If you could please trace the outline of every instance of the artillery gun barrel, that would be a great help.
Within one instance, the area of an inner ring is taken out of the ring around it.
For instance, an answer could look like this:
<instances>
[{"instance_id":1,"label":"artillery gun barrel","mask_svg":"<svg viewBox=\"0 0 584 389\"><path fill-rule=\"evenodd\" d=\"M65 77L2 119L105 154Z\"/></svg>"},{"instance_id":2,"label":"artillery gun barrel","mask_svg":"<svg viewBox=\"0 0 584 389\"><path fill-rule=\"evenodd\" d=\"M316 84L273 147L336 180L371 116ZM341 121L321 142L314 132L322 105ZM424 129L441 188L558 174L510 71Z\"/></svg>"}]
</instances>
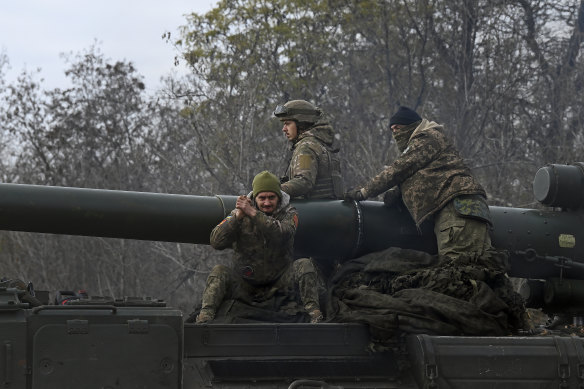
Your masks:
<instances>
[{"instance_id":1,"label":"artillery gun barrel","mask_svg":"<svg viewBox=\"0 0 584 389\"><path fill-rule=\"evenodd\" d=\"M221 195L213 196L199 196L123 191L17 184L0 184L0 229L7 230L46 233L205 244L209 244L210 231L234 209L237 197ZM300 222L296 237L296 254L300 256L353 257L359 254L380 250L393 245L436 251L431 239L422 239L408 213L385 207L379 202L350 203L339 201L322 201L298 201L293 203L298 210Z\"/></svg>"},{"instance_id":2,"label":"artillery gun barrel","mask_svg":"<svg viewBox=\"0 0 584 389\"><path fill-rule=\"evenodd\" d=\"M209 233L214 226L225 217L225 210L234 208L236 198L232 196L205 197L152 193L17 184L0 184L0 229L19 231L89 236L209 244Z\"/></svg>"},{"instance_id":3,"label":"artillery gun barrel","mask_svg":"<svg viewBox=\"0 0 584 389\"><path fill-rule=\"evenodd\" d=\"M235 207L236 196L199 196L14 184L0 184L0 229L18 231L204 244L209 244L210 231ZM352 258L393 246L421 250L431 253L436 253L436 244L431 226L424 226L419 232L407 211L397 207L388 207L376 201L348 202L337 200L302 200L293 202L299 213L299 225L295 241L295 255L334 258ZM561 266L566 265L563 276L584 279L584 245L575 243L584 240L584 216L582 212L562 212L500 207L490 207L493 220L492 239L495 247L512 251L511 276L533 278L545 278L558 275ZM545 256L549 261L535 260Z\"/></svg>"}]
</instances>

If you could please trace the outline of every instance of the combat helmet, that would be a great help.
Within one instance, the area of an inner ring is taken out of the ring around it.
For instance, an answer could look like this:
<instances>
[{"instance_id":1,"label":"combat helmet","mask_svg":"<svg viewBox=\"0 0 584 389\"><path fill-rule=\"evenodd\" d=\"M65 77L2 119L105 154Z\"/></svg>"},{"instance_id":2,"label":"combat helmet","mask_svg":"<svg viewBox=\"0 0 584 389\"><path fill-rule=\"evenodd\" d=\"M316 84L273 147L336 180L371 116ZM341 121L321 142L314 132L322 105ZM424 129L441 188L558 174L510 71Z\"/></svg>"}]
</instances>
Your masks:
<instances>
[{"instance_id":1,"label":"combat helmet","mask_svg":"<svg viewBox=\"0 0 584 389\"><path fill-rule=\"evenodd\" d=\"M310 123L314 123L318 121L322 113L321 109L304 100L291 100L282 105L277 106L273 114L281 121L294 120L298 122Z\"/></svg>"}]
</instances>

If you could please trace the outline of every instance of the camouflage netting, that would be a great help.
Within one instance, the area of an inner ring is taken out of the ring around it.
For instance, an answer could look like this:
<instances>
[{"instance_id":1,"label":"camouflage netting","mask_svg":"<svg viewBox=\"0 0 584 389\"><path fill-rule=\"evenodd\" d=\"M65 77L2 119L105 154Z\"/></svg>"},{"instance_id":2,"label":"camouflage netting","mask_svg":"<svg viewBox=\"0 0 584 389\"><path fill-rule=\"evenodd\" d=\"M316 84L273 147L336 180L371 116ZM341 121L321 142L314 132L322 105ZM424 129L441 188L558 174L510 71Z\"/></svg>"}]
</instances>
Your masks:
<instances>
[{"instance_id":1,"label":"camouflage netting","mask_svg":"<svg viewBox=\"0 0 584 389\"><path fill-rule=\"evenodd\" d=\"M346 262L332 277L321 301L327 322L355 322L369 324L373 343L384 344L392 343L406 333L421 333L435 335L503 336L524 328L525 308L523 298L515 292L509 279L505 274L507 258L502 252L476 259L470 258L460 258L455 261L439 258L420 251L391 248L384 251L374 253ZM236 293L233 299L224 301L217 313L214 323L284 322L309 322L298 301L291 294L266 287L253 296Z\"/></svg>"},{"instance_id":2,"label":"camouflage netting","mask_svg":"<svg viewBox=\"0 0 584 389\"><path fill-rule=\"evenodd\" d=\"M525 309L523 299L514 291L505 271L506 256L501 253L476 259L470 258L460 258L455 261L439 258L419 251L391 248L384 251L370 254L346 263L333 278L328 297L326 316L330 322L358 322L368 324L374 341L383 343L394 339L401 333L422 333L436 335L467 335L498 336L510 334L524 327Z\"/></svg>"}]
</instances>

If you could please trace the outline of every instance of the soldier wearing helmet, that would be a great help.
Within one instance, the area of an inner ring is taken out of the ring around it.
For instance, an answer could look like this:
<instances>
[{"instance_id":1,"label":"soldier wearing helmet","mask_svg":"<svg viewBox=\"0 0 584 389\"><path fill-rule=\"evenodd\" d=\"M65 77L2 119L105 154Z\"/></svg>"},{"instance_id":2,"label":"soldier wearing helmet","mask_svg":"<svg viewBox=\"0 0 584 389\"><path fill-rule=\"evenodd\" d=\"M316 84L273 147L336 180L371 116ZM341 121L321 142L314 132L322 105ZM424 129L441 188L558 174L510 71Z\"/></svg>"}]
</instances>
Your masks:
<instances>
[{"instance_id":1,"label":"soldier wearing helmet","mask_svg":"<svg viewBox=\"0 0 584 389\"><path fill-rule=\"evenodd\" d=\"M335 133L332 127L325 118L321 109L304 100L292 100L282 105L277 105L273 115L283 122L282 130L291 143L292 155L286 174L283 179L282 189L293 198L331 199L342 198L343 194L343 185L338 154L339 149L333 146Z\"/></svg>"}]
</instances>

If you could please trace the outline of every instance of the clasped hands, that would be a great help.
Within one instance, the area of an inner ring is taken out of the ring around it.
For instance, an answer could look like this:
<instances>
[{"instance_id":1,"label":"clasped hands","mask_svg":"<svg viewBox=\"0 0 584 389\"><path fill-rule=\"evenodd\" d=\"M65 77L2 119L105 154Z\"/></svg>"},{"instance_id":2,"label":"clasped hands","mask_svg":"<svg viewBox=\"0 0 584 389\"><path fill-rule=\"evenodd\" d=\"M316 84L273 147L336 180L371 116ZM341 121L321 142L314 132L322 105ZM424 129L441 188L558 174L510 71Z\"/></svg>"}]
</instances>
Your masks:
<instances>
[{"instance_id":1,"label":"clasped hands","mask_svg":"<svg viewBox=\"0 0 584 389\"><path fill-rule=\"evenodd\" d=\"M253 205L251 200L245 195L241 195L237 197L235 209L236 207L236 218L239 219L243 218L245 216L253 217L256 215L257 211Z\"/></svg>"}]
</instances>

